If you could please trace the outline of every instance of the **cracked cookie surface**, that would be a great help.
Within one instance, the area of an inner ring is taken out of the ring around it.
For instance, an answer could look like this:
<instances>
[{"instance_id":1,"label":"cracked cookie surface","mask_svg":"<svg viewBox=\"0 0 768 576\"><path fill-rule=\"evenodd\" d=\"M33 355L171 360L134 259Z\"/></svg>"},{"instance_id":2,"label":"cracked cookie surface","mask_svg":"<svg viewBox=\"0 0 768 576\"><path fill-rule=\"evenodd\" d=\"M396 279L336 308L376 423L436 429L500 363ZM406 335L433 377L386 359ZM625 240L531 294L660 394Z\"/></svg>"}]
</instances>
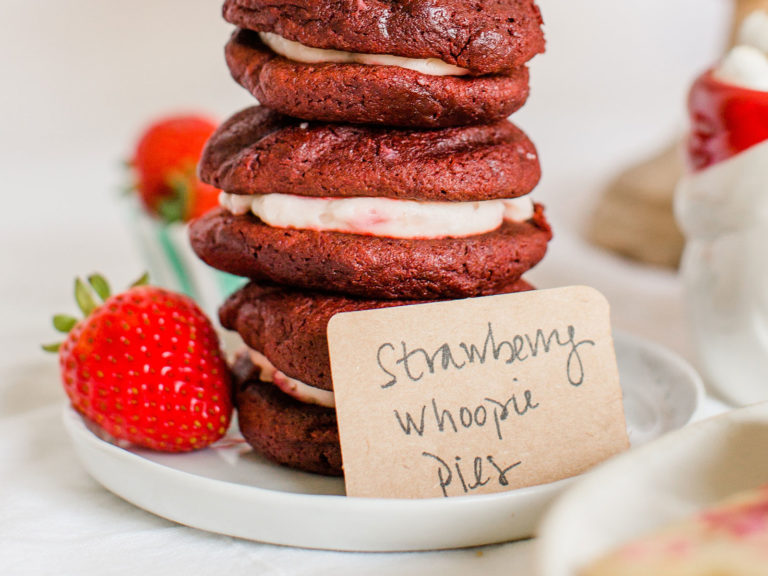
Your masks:
<instances>
[{"instance_id":1,"label":"cracked cookie surface","mask_svg":"<svg viewBox=\"0 0 768 576\"><path fill-rule=\"evenodd\" d=\"M527 136L513 124L505 120L493 124L428 130L414 130L304 122L280 114L267 108L257 106L241 111L223 123L209 141L200 160L200 176L203 181L231 194L261 194L278 193L317 197L381 197L422 201L479 201L524 196L534 189L540 179L541 171L536 148Z\"/></svg>"},{"instance_id":2,"label":"cracked cookie surface","mask_svg":"<svg viewBox=\"0 0 768 576\"><path fill-rule=\"evenodd\" d=\"M436 58L469 70L474 75L505 73L520 67L545 49L541 14L534 0L412 0L407 2L390 0L226 0L223 9L224 18L237 26L256 31L273 32L288 39L311 47L371 54L386 54L414 58Z\"/></svg>"}]
</instances>

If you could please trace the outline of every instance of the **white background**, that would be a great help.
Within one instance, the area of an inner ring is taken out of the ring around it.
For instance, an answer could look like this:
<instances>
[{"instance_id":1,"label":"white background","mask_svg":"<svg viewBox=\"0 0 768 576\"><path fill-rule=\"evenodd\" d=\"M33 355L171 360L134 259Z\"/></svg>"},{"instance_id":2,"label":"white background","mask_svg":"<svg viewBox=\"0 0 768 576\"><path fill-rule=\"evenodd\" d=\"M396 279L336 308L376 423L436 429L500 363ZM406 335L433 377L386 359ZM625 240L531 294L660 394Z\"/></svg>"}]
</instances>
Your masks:
<instances>
[{"instance_id":1,"label":"white background","mask_svg":"<svg viewBox=\"0 0 768 576\"><path fill-rule=\"evenodd\" d=\"M2 573L68 573L111 572L120 562L153 573L163 564L167 574L192 566L230 572L283 574L349 571L423 573L439 566L441 571L503 573L527 566L527 545L502 546L483 551L401 556L365 556L306 553L233 541L175 527L132 508L96 487L77 466L56 418L60 397L53 359L42 359L37 344L55 337L48 323L52 312L74 311L71 294L72 276L100 269L119 285L137 276L143 268L134 249L118 193L128 179L121 165L141 127L155 116L189 110L207 111L221 118L251 103L250 97L231 80L223 60L223 46L231 29L219 18L220 0L1 0L0 11L0 198L0 461L0 566ZM547 23L548 53L533 62L531 102L515 117L539 147L545 175L535 197L546 203L556 234L549 256L532 277L542 287L579 283L603 289L613 303L614 325L659 340L686 354L689 346L683 325L678 281L672 273L638 267L591 249L580 240L581 229L605 180L624 164L683 133L685 92L692 78L719 55L728 24L726 0L540 0Z\"/></svg>"}]
</instances>

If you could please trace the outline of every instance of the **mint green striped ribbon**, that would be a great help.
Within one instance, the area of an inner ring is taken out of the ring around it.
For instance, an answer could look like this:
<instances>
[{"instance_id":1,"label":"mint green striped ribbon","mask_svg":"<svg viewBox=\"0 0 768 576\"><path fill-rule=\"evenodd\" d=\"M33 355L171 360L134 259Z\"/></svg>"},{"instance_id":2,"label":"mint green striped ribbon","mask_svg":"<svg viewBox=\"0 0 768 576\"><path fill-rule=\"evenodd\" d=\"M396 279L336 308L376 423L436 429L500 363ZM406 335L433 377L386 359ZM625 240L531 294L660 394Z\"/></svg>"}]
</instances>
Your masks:
<instances>
[{"instance_id":1,"label":"mint green striped ribbon","mask_svg":"<svg viewBox=\"0 0 768 576\"><path fill-rule=\"evenodd\" d=\"M184 265L181 258L174 245L169 233L169 228L166 226L157 226L158 241L170 265L179 287L184 293L196 300L198 300L200 296L194 285L193 279Z\"/></svg>"},{"instance_id":2,"label":"mint green striped ribbon","mask_svg":"<svg viewBox=\"0 0 768 576\"><path fill-rule=\"evenodd\" d=\"M202 302L203 295L199 287L194 280L194 276L184 262L183 258L175 245L168 226L162 225L156 227L158 242L165 255L177 282L179 289L183 292L197 301ZM246 283L247 279L242 278L216 270L209 269L214 278L222 299L228 296Z\"/></svg>"}]
</instances>

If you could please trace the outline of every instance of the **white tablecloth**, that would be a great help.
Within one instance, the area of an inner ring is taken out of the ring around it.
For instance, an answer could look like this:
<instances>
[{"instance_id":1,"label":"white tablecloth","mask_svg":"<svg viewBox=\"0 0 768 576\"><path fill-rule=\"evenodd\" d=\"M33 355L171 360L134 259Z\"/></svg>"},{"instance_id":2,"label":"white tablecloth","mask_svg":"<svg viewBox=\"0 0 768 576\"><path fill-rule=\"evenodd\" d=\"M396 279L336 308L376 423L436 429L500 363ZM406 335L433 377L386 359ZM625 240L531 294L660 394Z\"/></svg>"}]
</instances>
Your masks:
<instances>
[{"instance_id":1,"label":"white tablecloth","mask_svg":"<svg viewBox=\"0 0 768 576\"><path fill-rule=\"evenodd\" d=\"M177 109L206 109L224 115L251 102L230 80L220 54L229 29L218 18L218 0L139 0L130 3L78 0L42 3L10 0L4 2L0 43L2 126L0 130L0 182L5 187L0 208L0 455L0 574L39 574L186 573L269 574L532 574L531 542L452 552L379 555L303 551L234 540L175 525L122 502L90 479L78 463L58 417L63 398L54 358L39 353L39 344L56 339L48 321L53 312L73 312L72 276L102 270L118 285L127 283L142 270L121 212L118 191L125 178L120 166L140 125L150 116ZM557 236L548 258L531 278L540 285L590 284L602 290L612 302L615 327L658 340L689 356L678 281L673 273L637 267L585 246L579 231L602 183L621 164L679 131L684 90L692 75L714 57L723 7L720 0L648 0L641 2L542 0L548 20L549 55L535 62L532 102L518 118L538 144L546 175L536 196L547 203Z\"/></svg>"}]
</instances>

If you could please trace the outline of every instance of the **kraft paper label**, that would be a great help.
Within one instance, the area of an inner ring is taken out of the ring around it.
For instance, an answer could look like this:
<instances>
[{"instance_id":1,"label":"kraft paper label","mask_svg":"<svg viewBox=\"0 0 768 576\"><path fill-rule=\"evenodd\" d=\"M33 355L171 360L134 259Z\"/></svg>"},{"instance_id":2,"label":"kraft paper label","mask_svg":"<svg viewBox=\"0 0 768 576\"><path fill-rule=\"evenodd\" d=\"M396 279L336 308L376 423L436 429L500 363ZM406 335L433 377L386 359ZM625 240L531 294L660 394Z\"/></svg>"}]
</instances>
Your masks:
<instances>
[{"instance_id":1,"label":"kraft paper label","mask_svg":"<svg viewBox=\"0 0 768 576\"><path fill-rule=\"evenodd\" d=\"M493 493L551 482L579 474L629 447L607 302L594 288L574 287L339 314L329 321L328 335L347 496L394 498L437 498Z\"/></svg>"}]
</instances>

